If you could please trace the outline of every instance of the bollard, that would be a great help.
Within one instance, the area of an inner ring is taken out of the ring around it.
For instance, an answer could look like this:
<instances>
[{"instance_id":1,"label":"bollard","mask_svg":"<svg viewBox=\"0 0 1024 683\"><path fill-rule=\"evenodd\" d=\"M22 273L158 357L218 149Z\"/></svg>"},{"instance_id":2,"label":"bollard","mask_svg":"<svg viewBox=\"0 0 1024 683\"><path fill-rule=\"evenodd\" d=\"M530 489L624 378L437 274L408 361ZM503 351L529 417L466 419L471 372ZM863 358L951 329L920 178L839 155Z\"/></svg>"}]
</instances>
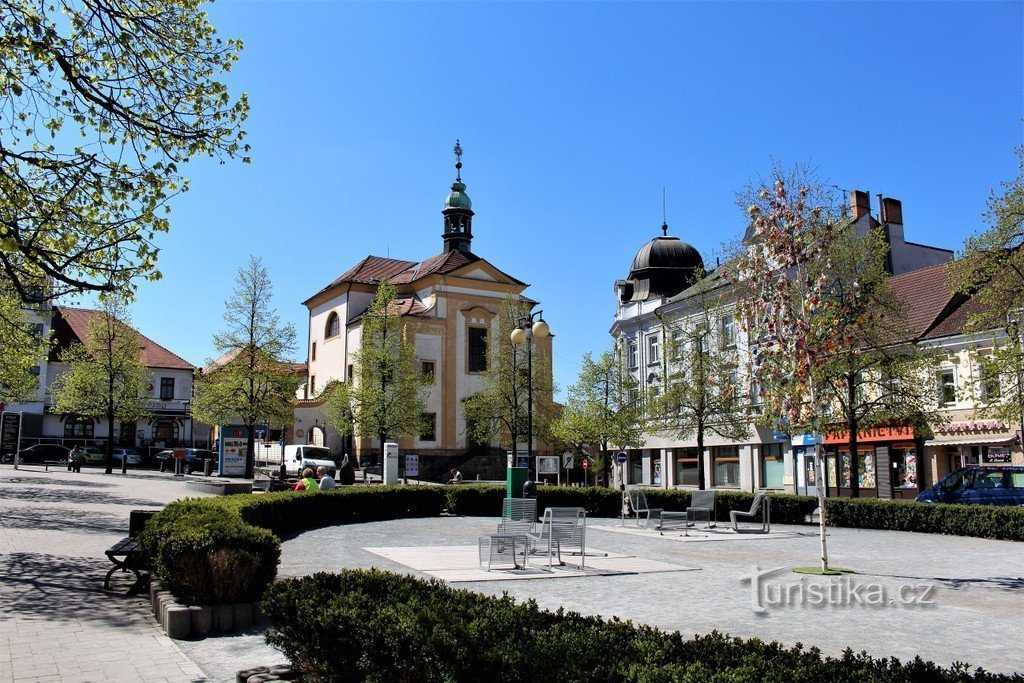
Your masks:
<instances>
[{"instance_id":1,"label":"bollard","mask_svg":"<svg viewBox=\"0 0 1024 683\"><path fill-rule=\"evenodd\" d=\"M215 605L212 607L213 629L217 631L231 631L233 628L233 615L234 611L232 605Z\"/></svg>"},{"instance_id":2,"label":"bollard","mask_svg":"<svg viewBox=\"0 0 1024 683\"><path fill-rule=\"evenodd\" d=\"M166 611L166 632L167 636L173 639L182 639L188 637L191 629L191 611L189 607L174 605L168 607Z\"/></svg>"},{"instance_id":3,"label":"bollard","mask_svg":"<svg viewBox=\"0 0 1024 683\"><path fill-rule=\"evenodd\" d=\"M193 606L189 608L191 621L191 632L195 635L204 636L212 630L212 608L208 606Z\"/></svg>"}]
</instances>

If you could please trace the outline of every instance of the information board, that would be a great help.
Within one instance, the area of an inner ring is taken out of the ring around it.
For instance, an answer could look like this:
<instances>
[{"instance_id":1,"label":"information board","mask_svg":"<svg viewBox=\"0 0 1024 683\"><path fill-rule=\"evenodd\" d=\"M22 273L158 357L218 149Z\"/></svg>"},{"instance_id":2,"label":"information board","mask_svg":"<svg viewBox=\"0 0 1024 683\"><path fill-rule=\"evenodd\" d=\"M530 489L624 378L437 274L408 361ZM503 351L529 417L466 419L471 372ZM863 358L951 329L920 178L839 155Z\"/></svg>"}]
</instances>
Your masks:
<instances>
[{"instance_id":1,"label":"information board","mask_svg":"<svg viewBox=\"0 0 1024 683\"><path fill-rule=\"evenodd\" d=\"M406 454L405 459L405 476L412 476L414 477L419 476L419 458L418 454Z\"/></svg>"},{"instance_id":2,"label":"information board","mask_svg":"<svg viewBox=\"0 0 1024 683\"><path fill-rule=\"evenodd\" d=\"M0 461L4 461L9 460L13 462L19 449L21 425L21 412L4 412L0 418Z\"/></svg>"},{"instance_id":3,"label":"information board","mask_svg":"<svg viewBox=\"0 0 1024 683\"><path fill-rule=\"evenodd\" d=\"M247 442L248 433L246 427L238 425L221 426L219 444L219 476L245 476L245 470Z\"/></svg>"}]
</instances>

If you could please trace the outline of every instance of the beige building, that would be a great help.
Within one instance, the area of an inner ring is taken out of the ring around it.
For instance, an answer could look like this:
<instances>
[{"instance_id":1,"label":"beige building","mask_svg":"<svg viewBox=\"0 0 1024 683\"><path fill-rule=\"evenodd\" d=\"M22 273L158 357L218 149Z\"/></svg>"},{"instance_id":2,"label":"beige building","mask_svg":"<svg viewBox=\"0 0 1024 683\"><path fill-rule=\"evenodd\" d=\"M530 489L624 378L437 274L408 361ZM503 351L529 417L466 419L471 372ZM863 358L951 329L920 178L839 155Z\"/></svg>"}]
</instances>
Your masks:
<instances>
[{"instance_id":1,"label":"beige building","mask_svg":"<svg viewBox=\"0 0 1024 683\"><path fill-rule=\"evenodd\" d=\"M436 378L427 395L426 421L433 424L416 437L399 439L401 453L418 453L422 459L458 463L476 453L480 454L499 444L472 444L467 438L461 401L479 390L482 375L489 365L503 299L512 294L533 306L537 304L521 296L527 285L471 251L473 212L460 171L443 206L442 252L420 261L367 256L304 302L309 312L308 378L303 399L299 401L291 443L311 443L321 439L334 450L375 458L381 445L367 435L356 439L340 437L333 428L324 426L322 392L331 381L350 382L354 375L354 356L362 341L362 315L374 299L379 283L386 278L397 287L403 320L414 334L418 362L423 372ZM537 353L550 357L551 339L537 340Z\"/></svg>"}]
</instances>

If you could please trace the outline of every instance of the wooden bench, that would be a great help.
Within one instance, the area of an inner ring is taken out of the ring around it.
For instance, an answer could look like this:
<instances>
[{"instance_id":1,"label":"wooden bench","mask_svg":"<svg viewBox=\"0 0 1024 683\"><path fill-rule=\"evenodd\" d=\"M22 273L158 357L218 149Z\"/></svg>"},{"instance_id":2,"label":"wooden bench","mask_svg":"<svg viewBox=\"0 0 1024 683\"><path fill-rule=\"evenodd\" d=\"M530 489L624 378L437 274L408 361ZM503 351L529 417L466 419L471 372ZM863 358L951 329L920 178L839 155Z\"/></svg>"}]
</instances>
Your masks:
<instances>
[{"instance_id":1,"label":"wooden bench","mask_svg":"<svg viewBox=\"0 0 1024 683\"><path fill-rule=\"evenodd\" d=\"M104 581L104 590L110 590L110 580L115 571L132 572L137 579L127 592L128 595L138 594L147 587L149 579L148 572L145 576L139 571L145 569L141 546L138 536L148 519L158 511L152 510L132 510L130 514L129 535L116 543L105 551L105 555L115 565L106 574Z\"/></svg>"}]
</instances>

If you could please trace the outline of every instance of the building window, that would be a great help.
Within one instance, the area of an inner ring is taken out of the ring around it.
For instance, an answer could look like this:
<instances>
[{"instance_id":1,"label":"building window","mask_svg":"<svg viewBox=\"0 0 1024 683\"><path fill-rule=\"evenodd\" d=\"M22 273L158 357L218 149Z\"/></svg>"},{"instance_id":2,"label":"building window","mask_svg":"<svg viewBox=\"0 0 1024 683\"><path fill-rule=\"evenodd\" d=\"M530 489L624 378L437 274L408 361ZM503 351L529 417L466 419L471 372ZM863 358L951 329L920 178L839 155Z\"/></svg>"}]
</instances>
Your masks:
<instances>
[{"instance_id":1,"label":"building window","mask_svg":"<svg viewBox=\"0 0 1024 683\"><path fill-rule=\"evenodd\" d=\"M760 446L761 454L761 487L780 489L783 487L783 480L785 468L782 450L782 444L775 443L773 444L763 444Z\"/></svg>"},{"instance_id":2,"label":"building window","mask_svg":"<svg viewBox=\"0 0 1024 683\"><path fill-rule=\"evenodd\" d=\"M997 371L983 365L978 367L980 380L979 383L979 397L982 402L990 402L998 400L1001 395L1000 377Z\"/></svg>"},{"instance_id":3,"label":"building window","mask_svg":"<svg viewBox=\"0 0 1024 683\"><path fill-rule=\"evenodd\" d=\"M487 329L480 327L468 327L468 372L483 372L487 370Z\"/></svg>"},{"instance_id":4,"label":"building window","mask_svg":"<svg viewBox=\"0 0 1024 683\"><path fill-rule=\"evenodd\" d=\"M336 312L331 312L327 320L325 328L325 338L329 338L337 336L340 334L340 319Z\"/></svg>"},{"instance_id":5,"label":"building window","mask_svg":"<svg viewBox=\"0 0 1024 683\"><path fill-rule=\"evenodd\" d=\"M893 478L892 485L896 488L918 488L917 467L917 460L915 451L912 449L894 447L891 452L891 459L893 470Z\"/></svg>"},{"instance_id":6,"label":"building window","mask_svg":"<svg viewBox=\"0 0 1024 683\"><path fill-rule=\"evenodd\" d=\"M309 381L309 391L311 396L315 396L316 392L316 380L315 375L311 375Z\"/></svg>"},{"instance_id":7,"label":"building window","mask_svg":"<svg viewBox=\"0 0 1024 683\"><path fill-rule=\"evenodd\" d=\"M65 438L75 437L84 438L90 438L94 436L94 425L91 418L79 416L70 416L65 420L64 427L64 434Z\"/></svg>"},{"instance_id":8,"label":"building window","mask_svg":"<svg viewBox=\"0 0 1024 683\"><path fill-rule=\"evenodd\" d=\"M949 405L956 403L956 382L955 371L952 369L944 369L936 372L939 400L941 405Z\"/></svg>"},{"instance_id":9,"label":"building window","mask_svg":"<svg viewBox=\"0 0 1024 683\"><path fill-rule=\"evenodd\" d=\"M435 361L421 361L420 368L421 366L421 372L426 382L430 385L435 384Z\"/></svg>"},{"instance_id":10,"label":"building window","mask_svg":"<svg viewBox=\"0 0 1024 683\"><path fill-rule=\"evenodd\" d=\"M311 359L312 361L316 361L316 357L317 345L315 341L313 341L311 347Z\"/></svg>"},{"instance_id":11,"label":"building window","mask_svg":"<svg viewBox=\"0 0 1024 683\"><path fill-rule=\"evenodd\" d=\"M722 347L727 348L736 346L736 324L733 315L723 316L720 320L720 332Z\"/></svg>"},{"instance_id":12,"label":"building window","mask_svg":"<svg viewBox=\"0 0 1024 683\"><path fill-rule=\"evenodd\" d=\"M660 359L660 341L657 334L654 334L647 337L647 359L649 364L657 363Z\"/></svg>"},{"instance_id":13,"label":"building window","mask_svg":"<svg viewBox=\"0 0 1024 683\"><path fill-rule=\"evenodd\" d=\"M179 427L175 420L159 420L154 427L154 437L155 445L171 445L179 440Z\"/></svg>"},{"instance_id":14,"label":"building window","mask_svg":"<svg viewBox=\"0 0 1024 683\"><path fill-rule=\"evenodd\" d=\"M350 383L353 381L354 373L354 364L348 364L346 374L348 383Z\"/></svg>"},{"instance_id":15,"label":"building window","mask_svg":"<svg viewBox=\"0 0 1024 683\"><path fill-rule=\"evenodd\" d=\"M628 344L627 358L629 368L634 369L638 367L638 349L635 341L630 341Z\"/></svg>"},{"instance_id":16,"label":"building window","mask_svg":"<svg viewBox=\"0 0 1024 683\"><path fill-rule=\"evenodd\" d=\"M739 446L721 446L711 448L712 462L713 486L738 487L740 483Z\"/></svg>"},{"instance_id":17,"label":"building window","mask_svg":"<svg viewBox=\"0 0 1024 683\"><path fill-rule=\"evenodd\" d=\"M876 489L876 480L874 464L874 453L871 447L858 448L858 473L859 489ZM840 487L845 488L852 488L852 469L849 451L839 451L840 473ZM830 473L829 485L834 487L835 481L834 473Z\"/></svg>"},{"instance_id":18,"label":"building window","mask_svg":"<svg viewBox=\"0 0 1024 683\"><path fill-rule=\"evenodd\" d=\"M421 429L419 437L419 441L436 441L436 413L426 412L421 414Z\"/></svg>"},{"instance_id":19,"label":"building window","mask_svg":"<svg viewBox=\"0 0 1024 683\"><path fill-rule=\"evenodd\" d=\"M671 344L670 348L666 353L670 356L672 360L677 361L681 360L683 356L683 331L677 328L672 330L671 337Z\"/></svg>"},{"instance_id":20,"label":"building window","mask_svg":"<svg viewBox=\"0 0 1024 683\"><path fill-rule=\"evenodd\" d=\"M694 448L678 448L674 450L675 484L685 486L699 486L698 471L698 451Z\"/></svg>"},{"instance_id":21,"label":"building window","mask_svg":"<svg viewBox=\"0 0 1024 683\"><path fill-rule=\"evenodd\" d=\"M160 400L170 400L174 398L174 393L175 379L172 377L162 377L160 383Z\"/></svg>"}]
</instances>

